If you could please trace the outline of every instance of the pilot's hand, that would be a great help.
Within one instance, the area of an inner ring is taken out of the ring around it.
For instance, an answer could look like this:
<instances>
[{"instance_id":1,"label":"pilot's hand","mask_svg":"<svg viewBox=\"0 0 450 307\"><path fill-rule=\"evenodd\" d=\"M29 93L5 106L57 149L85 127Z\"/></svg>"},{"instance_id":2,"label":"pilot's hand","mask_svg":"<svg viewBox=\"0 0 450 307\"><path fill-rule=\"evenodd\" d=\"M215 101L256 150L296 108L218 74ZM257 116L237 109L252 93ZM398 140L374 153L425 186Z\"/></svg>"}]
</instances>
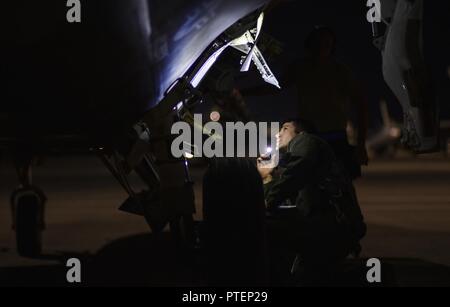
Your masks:
<instances>
[{"instance_id":1,"label":"pilot's hand","mask_svg":"<svg viewBox=\"0 0 450 307\"><path fill-rule=\"evenodd\" d=\"M257 159L257 169L261 176L264 182L265 182L270 179L273 172L275 168L273 164L272 159L267 160L266 157L261 157Z\"/></svg>"}]
</instances>

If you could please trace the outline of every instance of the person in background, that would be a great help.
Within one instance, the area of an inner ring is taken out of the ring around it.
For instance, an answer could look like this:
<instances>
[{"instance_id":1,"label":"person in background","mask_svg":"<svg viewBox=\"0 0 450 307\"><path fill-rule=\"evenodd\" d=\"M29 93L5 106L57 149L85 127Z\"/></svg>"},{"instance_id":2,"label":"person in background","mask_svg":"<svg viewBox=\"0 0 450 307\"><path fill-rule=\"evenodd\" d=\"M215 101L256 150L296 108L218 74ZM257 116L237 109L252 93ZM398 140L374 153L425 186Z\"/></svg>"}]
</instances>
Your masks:
<instances>
[{"instance_id":1,"label":"person in background","mask_svg":"<svg viewBox=\"0 0 450 307\"><path fill-rule=\"evenodd\" d=\"M298 113L304 119L314 125L316 134L328 142L352 179L356 178L361 176L361 165L368 165L368 158L365 145L368 121L368 110L367 101L363 94L360 86L349 67L338 62L334 56L337 44L336 34L330 27L316 27L308 36L305 41L305 48L308 55L303 59L299 59L291 64L281 79L282 88L296 87L298 99ZM277 93L272 88L266 86L240 90L243 96L262 96ZM355 121L356 135L356 146L351 146L348 141L346 132L348 123L351 120Z\"/></svg>"}]
</instances>

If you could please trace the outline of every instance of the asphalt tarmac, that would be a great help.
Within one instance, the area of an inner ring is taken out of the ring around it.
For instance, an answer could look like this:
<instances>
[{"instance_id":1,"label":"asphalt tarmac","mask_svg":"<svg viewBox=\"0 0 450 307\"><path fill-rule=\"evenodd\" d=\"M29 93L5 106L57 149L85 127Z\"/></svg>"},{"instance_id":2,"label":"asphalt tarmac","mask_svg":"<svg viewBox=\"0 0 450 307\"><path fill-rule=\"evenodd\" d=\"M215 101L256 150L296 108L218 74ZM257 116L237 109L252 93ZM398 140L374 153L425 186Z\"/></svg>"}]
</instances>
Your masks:
<instances>
[{"instance_id":1,"label":"asphalt tarmac","mask_svg":"<svg viewBox=\"0 0 450 307\"><path fill-rule=\"evenodd\" d=\"M81 260L88 285L125 285L156 286L201 285L199 273L195 265L184 265L192 260L180 256L171 240L169 233L158 237L152 236L143 218L116 210L127 196L99 160L92 156L49 157L43 165L34 170L34 183L44 190L48 198L43 253L36 259L23 258L18 255L15 248L15 232L11 229L10 194L18 182L8 158L0 162L0 286L25 285L67 285L65 264L68 258L76 257ZM362 209L368 225L368 234L362 243L363 249L362 259L378 258L388 273L384 285L393 286L450 286L450 160L439 155L426 155L419 158L408 158L374 161L365 169L363 178L357 181L356 187ZM193 176L196 181L197 220L201 220L201 180L203 169L194 167Z\"/></svg>"}]
</instances>

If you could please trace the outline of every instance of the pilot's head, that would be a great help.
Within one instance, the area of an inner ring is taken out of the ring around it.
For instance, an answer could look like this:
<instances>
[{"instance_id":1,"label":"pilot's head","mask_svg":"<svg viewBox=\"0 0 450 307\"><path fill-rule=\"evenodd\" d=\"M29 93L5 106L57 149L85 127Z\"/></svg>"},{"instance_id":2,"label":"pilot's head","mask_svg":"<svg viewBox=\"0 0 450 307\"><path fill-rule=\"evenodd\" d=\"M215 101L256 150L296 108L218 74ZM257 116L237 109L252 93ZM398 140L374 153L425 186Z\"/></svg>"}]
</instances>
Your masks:
<instances>
[{"instance_id":1,"label":"pilot's head","mask_svg":"<svg viewBox=\"0 0 450 307\"><path fill-rule=\"evenodd\" d=\"M314 133L315 131L312 125L308 121L298 118L294 118L296 119L291 119L285 120L282 124L280 131L277 135L277 143L279 149L286 149L289 143L299 134L305 132Z\"/></svg>"},{"instance_id":2,"label":"pilot's head","mask_svg":"<svg viewBox=\"0 0 450 307\"><path fill-rule=\"evenodd\" d=\"M314 57L318 57L325 58L331 57L334 53L336 48L336 36L334 31L330 27L320 26L316 26L312 32L308 35L305 41L305 48L310 55Z\"/></svg>"}]
</instances>

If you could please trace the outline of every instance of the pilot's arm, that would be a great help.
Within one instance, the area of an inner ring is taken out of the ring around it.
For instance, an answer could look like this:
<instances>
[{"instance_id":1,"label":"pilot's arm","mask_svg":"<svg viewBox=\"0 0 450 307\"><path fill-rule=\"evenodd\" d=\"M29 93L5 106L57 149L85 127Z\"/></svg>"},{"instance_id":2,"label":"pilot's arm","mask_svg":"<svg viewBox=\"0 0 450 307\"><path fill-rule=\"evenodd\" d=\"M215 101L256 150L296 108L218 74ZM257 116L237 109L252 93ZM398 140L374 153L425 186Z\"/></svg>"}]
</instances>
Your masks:
<instances>
[{"instance_id":1,"label":"pilot's arm","mask_svg":"<svg viewBox=\"0 0 450 307\"><path fill-rule=\"evenodd\" d=\"M280 203L298 193L311 179L314 175L314 172L318 157L317 149L317 145L307 139L294 139L290 145L290 156L286 165L285 166L285 170L277 180L272 185L267 195L266 199L267 207L269 211L275 210Z\"/></svg>"}]
</instances>

